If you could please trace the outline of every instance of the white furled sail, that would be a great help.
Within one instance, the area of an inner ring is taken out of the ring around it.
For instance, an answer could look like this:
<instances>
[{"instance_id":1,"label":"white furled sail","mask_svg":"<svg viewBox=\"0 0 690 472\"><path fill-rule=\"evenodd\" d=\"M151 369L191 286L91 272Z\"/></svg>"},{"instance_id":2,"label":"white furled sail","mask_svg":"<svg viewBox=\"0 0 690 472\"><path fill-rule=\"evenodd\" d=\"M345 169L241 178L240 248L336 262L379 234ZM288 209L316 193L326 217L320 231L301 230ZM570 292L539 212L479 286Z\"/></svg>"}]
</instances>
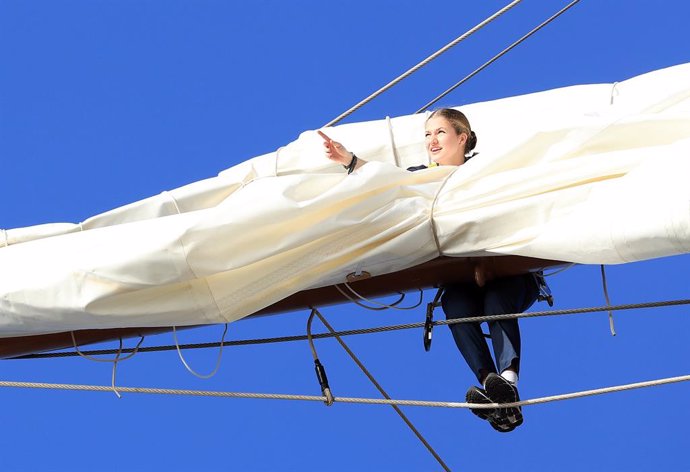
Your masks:
<instances>
[{"instance_id":1,"label":"white furled sail","mask_svg":"<svg viewBox=\"0 0 690 472\"><path fill-rule=\"evenodd\" d=\"M340 283L352 271L365 270L374 275L399 271L442 255L457 256L516 255L581 263L623 263L690 252L690 63L646 74L620 83L578 86L463 106L479 138L479 155L460 167L436 167L412 173L404 168L428 162L423 143L424 114L334 127L325 132L369 162L349 176L323 156L322 139L312 130L278 151L246 161L213 177L94 217L79 224L49 224L0 232L0 338L93 328L176 326L236 321L303 289Z\"/></svg>"}]
</instances>

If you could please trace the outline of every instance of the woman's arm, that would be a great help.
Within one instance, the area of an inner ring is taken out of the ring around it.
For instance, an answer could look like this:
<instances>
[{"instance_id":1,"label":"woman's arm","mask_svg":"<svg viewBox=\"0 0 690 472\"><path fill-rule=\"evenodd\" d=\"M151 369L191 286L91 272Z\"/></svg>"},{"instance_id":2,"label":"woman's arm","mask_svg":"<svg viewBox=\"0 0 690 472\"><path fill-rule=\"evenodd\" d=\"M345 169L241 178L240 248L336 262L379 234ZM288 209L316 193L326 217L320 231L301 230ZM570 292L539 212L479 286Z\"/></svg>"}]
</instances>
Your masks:
<instances>
[{"instance_id":1,"label":"woman's arm","mask_svg":"<svg viewBox=\"0 0 690 472\"><path fill-rule=\"evenodd\" d=\"M349 173L359 168L367 162L355 156L354 153L349 152L341 143L336 142L331 139L324 133L320 131L317 131L324 140L325 153L328 158L342 165L347 169Z\"/></svg>"}]
</instances>

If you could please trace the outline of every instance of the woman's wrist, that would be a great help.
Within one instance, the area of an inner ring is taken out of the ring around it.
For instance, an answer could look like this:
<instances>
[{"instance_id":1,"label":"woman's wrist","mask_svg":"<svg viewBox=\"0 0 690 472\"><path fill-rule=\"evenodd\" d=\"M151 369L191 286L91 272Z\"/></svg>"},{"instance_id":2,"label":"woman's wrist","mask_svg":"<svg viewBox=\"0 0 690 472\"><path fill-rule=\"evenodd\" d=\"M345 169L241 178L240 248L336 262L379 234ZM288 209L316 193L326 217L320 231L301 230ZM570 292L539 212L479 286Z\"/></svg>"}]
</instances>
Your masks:
<instances>
[{"instance_id":1,"label":"woman's wrist","mask_svg":"<svg viewBox=\"0 0 690 472\"><path fill-rule=\"evenodd\" d=\"M348 172L348 174L350 174L355 170L357 163L358 158L357 157L354 153L351 153L352 157L351 162L347 165L343 165L343 166Z\"/></svg>"}]
</instances>

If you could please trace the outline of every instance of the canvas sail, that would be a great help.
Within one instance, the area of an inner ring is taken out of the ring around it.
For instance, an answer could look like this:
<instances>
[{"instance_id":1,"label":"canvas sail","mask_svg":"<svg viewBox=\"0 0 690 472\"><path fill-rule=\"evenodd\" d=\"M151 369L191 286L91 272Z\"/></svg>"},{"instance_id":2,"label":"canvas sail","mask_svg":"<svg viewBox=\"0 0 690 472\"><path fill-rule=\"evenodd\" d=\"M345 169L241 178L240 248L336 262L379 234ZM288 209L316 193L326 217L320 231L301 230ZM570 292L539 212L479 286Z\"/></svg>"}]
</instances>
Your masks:
<instances>
[{"instance_id":1,"label":"canvas sail","mask_svg":"<svg viewBox=\"0 0 690 472\"><path fill-rule=\"evenodd\" d=\"M581 263L622 263L690 252L690 65L680 65L614 84L584 85L462 106L479 138L479 155L460 167L436 167L410 174L405 167L428 162L423 143L424 114L333 127L325 132L370 162L348 176L324 157L321 139L314 131L305 132L296 141L272 153L251 159L214 177L98 215L78 224L48 224L0 232L0 306L0 336L6 337L94 328L176 326L225 322L240 319L301 290L343 282L348 273L365 270L374 275L393 272L442 256L516 255Z\"/></svg>"}]
</instances>

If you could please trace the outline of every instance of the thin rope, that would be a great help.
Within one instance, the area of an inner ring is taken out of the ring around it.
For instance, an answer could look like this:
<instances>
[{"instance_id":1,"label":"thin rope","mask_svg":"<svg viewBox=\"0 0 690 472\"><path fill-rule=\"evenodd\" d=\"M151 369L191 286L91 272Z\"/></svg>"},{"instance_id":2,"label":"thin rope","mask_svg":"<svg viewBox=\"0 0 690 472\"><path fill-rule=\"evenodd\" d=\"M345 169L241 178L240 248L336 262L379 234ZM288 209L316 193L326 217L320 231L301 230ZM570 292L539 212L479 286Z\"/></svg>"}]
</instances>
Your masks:
<instances>
[{"instance_id":1,"label":"thin rope","mask_svg":"<svg viewBox=\"0 0 690 472\"><path fill-rule=\"evenodd\" d=\"M179 357L185 368L193 375L201 379L208 379L214 376L218 371L220 367L222 358L222 354L224 345L225 337L228 330L228 323L225 323L224 331L223 332L220 343L217 343L219 348L218 356L216 362L215 368L208 374L200 374L193 370L186 361L183 356L180 347L178 340L175 326L173 326L173 336L175 344L176 349Z\"/></svg>"},{"instance_id":2,"label":"thin rope","mask_svg":"<svg viewBox=\"0 0 690 472\"><path fill-rule=\"evenodd\" d=\"M182 213L181 212L177 201L173 195L168 191L163 191L161 196L168 197L170 201L172 201L173 204L178 215Z\"/></svg>"},{"instance_id":3,"label":"thin rope","mask_svg":"<svg viewBox=\"0 0 690 472\"><path fill-rule=\"evenodd\" d=\"M405 293L400 293L401 297L400 299L390 304L386 304L368 299L356 291L347 283L342 283L350 292L361 300L373 305L378 305L378 307L374 306L375 307L364 305L357 300L351 297L336 285L335 286L340 293L350 301L366 309L377 311L389 309L394 309L403 311L415 309L420 306L423 300L423 290L419 289L420 295L418 303L412 306L406 307L398 307L399 303L403 301L405 297Z\"/></svg>"},{"instance_id":4,"label":"thin rope","mask_svg":"<svg viewBox=\"0 0 690 472\"><path fill-rule=\"evenodd\" d=\"M612 85L610 96L610 105L613 105L614 103L614 96L619 94L619 91L617 90L617 86L619 82L615 81Z\"/></svg>"},{"instance_id":5,"label":"thin rope","mask_svg":"<svg viewBox=\"0 0 690 472\"><path fill-rule=\"evenodd\" d=\"M497 315L434 321L433 326L450 325L458 323L470 323L511 319L569 315L614 311L676 306L685 305L690 305L690 299L681 299L677 300L664 301L585 308L553 310L512 314ZM338 336L346 336L379 333L409 329L423 328L425 324L420 322L349 330L338 332ZM223 342L222 346L240 346L286 342L303 341L308 339L306 335L250 339ZM116 352L112 350L94 350L81 353L69 351L24 355L6 360L70 357L81 355L95 355L112 354ZM171 345L155 346L140 348L138 352L158 352L174 350L216 348L220 347L219 343L215 342L178 345ZM313 334L314 339L335 337L328 333ZM123 352L129 352L132 350L124 349Z\"/></svg>"},{"instance_id":6,"label":"thin rope","mask_svg":"<svg viewBox=\"0 0 690 472\"><path fill-rule=\"evenodd\" d=\"M368 306L362 303L358 300L352 297L343 290L337 284L333 286L340 292L340 294L349 301L363 308L374 311L382 311L387 309L392 306L396 306L404 300L406 294L398 292L400 295L399 299L388 305L378 307Z\"/></svg>"},{"instance_id":7,"label":"thin rope","mask_svg":"<svg viewBox=\"0 0 690 472\"><path fill-rule=\"evenodd\" d=\"M139 352L141 352L140 347L146 337L140 335L140 339L135 348L122 350L120 349L116 350L88 351L84 352L79 349L76 342L74 331L70 331L71 337L75 351L72 355L75 356L79 356L85 359L95 362L101 362L114 363L124 361L129 359ZM116 354L126 352L130 353L127 357L121 358L117 356L113 359L100 359L93 357L93 355L110 354ZM122 345L122 338L120 338L120 342Z\"/></svg>"},{"instance_id":8,"label":"thin rope","mask_svg":"<svg viewBox=\"0 0 690 472\"><path fill-rule=\"evenodd\" d=\"M530 399L512 403L496 404L482 404L458 402L429 401L371 398L347 397L334 397L334 401L341 403L391 405L429 407L491 409L499 407L508 407L527 406L624 391L690 381L690 375L673 377L622 385ZM181 395L205 397L238 398L287 400L315 401L324 402L326 397L309 395L281 394L252 393L197 390L152 388L144 387L119 387L119 391L125 393L155 394L164 395ZM0 388L24 388L103 392L111 392L111 386L29 382L0 381Z\"/></svg>"},{"instance_id":9,"label":"thin rope","mask_svg":"<svg viewBox=\"0 0 690 472\"><path fill-rule=\"evenodd\" d=\"M9 240L7 232L5 229L2 229L2 231L4 238L4 247L8 247L9 245Z\"/></svg>"},{"instance_id":10,"label":"thin rope","mask_svg":"<svg viewBox=\"0 0 690 472\"><path fill-rule=\"evenodd\" d=\"M118 398L121 398L121 394L118 391L116 387L116 375L118 362L122 353L123 345L123 341L121 336L119 339L119 346L118 351L113 362L112 368L111 385L113 391Z\"/></svg>"},{"instance_id":11,"label":"thin rope","mask_svg":"<svg viewBox=\"0 0 690 472\"><path fill-rule=\"evenodd\" d=\"M145 338L144 336L140 336L140 339L135 348L131 349L129 355L121 359L121 355L123 352L123 341L122 337L119 337L119 346L116 352L115 358L111 359L99 359L86 354L80 351L77 345L74 331L70 331L71 338L75 349L75 353L87 360L95 362L108 362L112 363L111 386L112 390L118 398L122 398L116 387L116 376L118 363L130 359L139 352L139 349Z\"/></svg>"},{"instance_id":12,"label":"thin rope","mask_svg":"<svg viewBox=\"0 0 690 472\"><path fill-rule=\"evenodd\" d=\"M559 274L569 269L573 268L576 264L574 263L569 263L564 267L555 270L548 273L544 273L544 277L551 277L551 276Z\"/></svg>"},{"instance_id":13,"label":"thin rope","mask_svg":"<svg viewBox=\"0 0 690 472\"><path fill-rule=\"evenodd\" d=\"M475 70L432 100L416 111L415 114L421 113L439 101L460 86L466 82L517 46L541 29L553 21L580 1L581 0L574 0L569 4L516 41Z\"/></svg>"},{"instance_id":14,"label":"thin rope","mask_svg":"<svg viewBox=\"0 0 690 472\"><path fill-rule=\"evenodd\" d=\"M394 86L450 49L499 17L520 3L523 0L515 0L469 30L465 33L454 40L414 66L352 107L348 110L326 124L323 127L333 126L381 94Z\"/></svg>"},{"instance_id":15,"label":"thin rope","mask_svg":"<svg viewBox=\"0 0 690 472\"><path fill-rule=\"evenodd\" d=\"M443 254L439 237L434 218L436 207L437 202L442 191L443 191L446 184L450 179L454 175L455 171L452 171L446 176L436 192L434 196L430 210L430 224L435 245L439 256Z\"/></svg>"},{"instance_id":16,"label":"thin rope","mask_svg":"<svg viewBox=\"0 0 690 472\"><path fill-rule=\"evenodd\" d=\"M362 371L382 395L386 399L391 400L391 398L383 388L343 340L337 335L335 331L318 309L312 308L310 319L316 314L322 323L336 339L343 348ZM391 406L437 461L447 472L451 471L435 450L397 405L393 404Z\"/></svg>"},{"instance_id":17,"label":"thin rope","mask_svg":"<svg viewBox=\"0 0 690 472\"><path fill-rule=\"evenodd\" d=\"M599 267L601 268L602 284L606 302L606 306L610 308L610 300L608 292L606 276L605 270L605 266L603 264ZM609 325L612 336L616 336L616 334L612 310L608 310Z\"/></svg>"}]
</instances>

